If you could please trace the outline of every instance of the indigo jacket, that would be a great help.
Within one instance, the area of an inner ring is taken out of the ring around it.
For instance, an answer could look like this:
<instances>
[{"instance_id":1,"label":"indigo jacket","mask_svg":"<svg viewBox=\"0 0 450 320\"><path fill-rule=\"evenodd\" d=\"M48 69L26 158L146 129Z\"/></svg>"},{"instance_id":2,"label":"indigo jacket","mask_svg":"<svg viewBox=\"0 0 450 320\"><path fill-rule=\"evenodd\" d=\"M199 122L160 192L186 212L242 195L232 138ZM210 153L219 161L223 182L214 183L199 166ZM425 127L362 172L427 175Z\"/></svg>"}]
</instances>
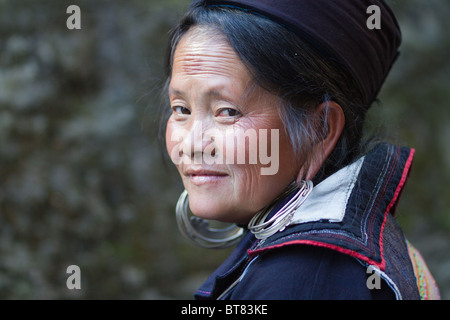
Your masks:
<instances>
[{"instance_id":1,"label":"indigo jacket","mask_svg":"<svg viewBox=\"0 0 450 320\"><path fill-rule=\"evenodd\" d=\"M397 204L408 177L415 150L386 144L381 144L368 154L349 166L342 169L316 185L308 198L296 212L290 225L282 231L262 240L256 239L253 234L247 231L241 241L226 260L195 293L195 299L269 300L332 299L439 299L439 293L433 278L420 255L406 240L395 218ZM272 215L290 199L291 194L273 208Z\"/></svg>"}]
</instances>

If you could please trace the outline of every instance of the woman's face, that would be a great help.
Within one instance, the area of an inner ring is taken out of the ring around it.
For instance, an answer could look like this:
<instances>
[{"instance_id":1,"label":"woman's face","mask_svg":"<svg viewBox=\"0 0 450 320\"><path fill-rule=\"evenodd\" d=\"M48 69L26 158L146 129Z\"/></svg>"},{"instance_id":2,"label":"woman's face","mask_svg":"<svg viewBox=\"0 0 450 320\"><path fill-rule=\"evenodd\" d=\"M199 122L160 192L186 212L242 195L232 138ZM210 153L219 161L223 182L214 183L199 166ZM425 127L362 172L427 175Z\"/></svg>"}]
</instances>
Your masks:
<instances>
[{"instance_id":1,"label":"woman's face","mask_svg":"<svg viewBox=\"0 0 450 320\"><path fill-rule=\"evenodd\" d=\"M300 169L297 163L277 110L278 98L274 95L255 85L248 71L232 48L224 38L197 27L191 30L182 38L175 51L169 93L172 112L167 124L166 138L169 155L177 167L189 196L190 209L198 217L226 222L247 223L255 213L269 204L295 179Z\"/></svg>"}]
</instances>

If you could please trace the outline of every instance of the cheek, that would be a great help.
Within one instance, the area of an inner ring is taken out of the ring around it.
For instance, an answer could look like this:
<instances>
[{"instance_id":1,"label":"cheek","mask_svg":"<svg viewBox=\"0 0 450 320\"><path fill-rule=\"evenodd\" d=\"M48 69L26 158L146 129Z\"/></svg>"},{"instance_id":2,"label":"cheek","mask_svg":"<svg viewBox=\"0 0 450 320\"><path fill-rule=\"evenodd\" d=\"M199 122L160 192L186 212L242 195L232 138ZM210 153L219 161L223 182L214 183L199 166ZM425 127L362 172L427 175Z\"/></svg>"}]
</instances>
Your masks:
<instances>
[{"instance_id":1,"label":"cheek","mask_svg":"<svg viewBox=\"0 0 450 320\"><path fill-rule=\"evenodd\" d=\"M166 126L165 136L166 148L169 154L170 154L172 149L173 149L174 145L170 138L172 134L172 130L173 130L169 120Z\"/></svg>"},{"instance_id":2,"label":"cheek","mask_svg":"<svg viewBox=\"0 0 450 320\"><path fill-rule=\"evenodd\" d=\"M166 149L172 161L175 165L179 165L179 146L181 142L182 134L180 134L180 129L176 127L176 126L169 118L166 128L165 141L166 139Z\"/></svg>"},{"instance_id":3,"label":"cheek","mask_svg":"<svg viewBox=\"0 0 450 320\"><path fill-rule=\"evenodd\" d=\"M261 176L260 171L261 167L258 165L242 164L244 165L236 165L234 168L234 190L237 197L241 198L241 202L242 207L253 212L253 213L261 207L260 201L261 191L261 184L263 176Z\"/></svg>"},{"instance_id":4,"label":"cheek","mask_svg":"<svg viewBox=\"0 0 450 320\"><path fill-rule=\"evenodd\" d=\"M258 135L257 144L253 150L257 150L256 156L257 164L251 164L247 161L251 158L248 151L253 149L248 144L240 150L246 150L246 159L245 163L237 164L232 166L235 195L242 200L241 205L247 209L255 211L270 203L279 194L292 182L296 180L296 176L299 169L292 151L289 140L282 129L277 128L278 132L277 139L273 140L271 138L274 133L270 130L262 132ZM266 145L262 152L260 143L262 138L261 133L266 135L264 140ZM265 164L261 163L261 159L265 159ZM239 148L233 151L238 152Z\"/></svg>"}]
</instances>

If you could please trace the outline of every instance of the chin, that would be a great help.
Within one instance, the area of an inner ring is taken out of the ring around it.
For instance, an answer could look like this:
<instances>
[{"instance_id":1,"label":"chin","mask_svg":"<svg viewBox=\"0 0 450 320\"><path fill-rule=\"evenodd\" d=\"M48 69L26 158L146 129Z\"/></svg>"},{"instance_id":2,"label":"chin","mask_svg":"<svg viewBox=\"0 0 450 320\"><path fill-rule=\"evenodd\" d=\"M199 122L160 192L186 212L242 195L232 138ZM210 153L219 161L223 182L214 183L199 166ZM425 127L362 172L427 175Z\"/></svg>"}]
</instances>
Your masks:
<instances>
[{"instance_id":1,"label":"chin","mask_svg":"<svg viewBox=\"0 0 450 320\"><path fill-rule=\"evenodd\" d=\"M216 202L212 202L210 199L203 201L200 199L193 199L189 198L189 206L192 213L197 217L209 220L213 220L228 223L240 223L247 219L242 219L243 213L238 212L238 210L233 210L230 206L229 208L229 203Z\"/></svg>"}]
</instances>

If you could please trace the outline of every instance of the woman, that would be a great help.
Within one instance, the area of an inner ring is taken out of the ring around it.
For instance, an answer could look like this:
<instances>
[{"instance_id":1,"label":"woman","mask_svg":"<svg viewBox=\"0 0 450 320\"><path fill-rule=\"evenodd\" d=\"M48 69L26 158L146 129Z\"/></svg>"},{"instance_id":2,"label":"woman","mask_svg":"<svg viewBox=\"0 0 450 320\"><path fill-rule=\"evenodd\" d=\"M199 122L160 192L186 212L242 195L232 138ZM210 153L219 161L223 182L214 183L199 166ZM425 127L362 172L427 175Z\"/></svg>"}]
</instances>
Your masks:
<instances>
[{"instance_id":1,"label":"woman","mask_svg":"<svg viewBox=\"0 0 450 320\"><path fill-rule=\"evenodd\" d=\"M201 1L194 2L171 36L168 58L168 88L171 113L168 117L165 136L168 153L177 167L185 187L177 206L177 216L180 228L186 236L201 246L215 248L238 244L228 259L218 268L194 295L199 299L430 299L439 297L434 281L419 254L405 239L393 216L411 166L415 150L384 144L373 145L363 141L363 126L366 112L374 101L398 53L401 37L395 17L384 1L277 0ZM211 221L231 223L231 227L220 228ZM373 19L381 28L371 27L368 19ZM188 207L195 216L188 217Z\"/></svg>"}]
</instances>

